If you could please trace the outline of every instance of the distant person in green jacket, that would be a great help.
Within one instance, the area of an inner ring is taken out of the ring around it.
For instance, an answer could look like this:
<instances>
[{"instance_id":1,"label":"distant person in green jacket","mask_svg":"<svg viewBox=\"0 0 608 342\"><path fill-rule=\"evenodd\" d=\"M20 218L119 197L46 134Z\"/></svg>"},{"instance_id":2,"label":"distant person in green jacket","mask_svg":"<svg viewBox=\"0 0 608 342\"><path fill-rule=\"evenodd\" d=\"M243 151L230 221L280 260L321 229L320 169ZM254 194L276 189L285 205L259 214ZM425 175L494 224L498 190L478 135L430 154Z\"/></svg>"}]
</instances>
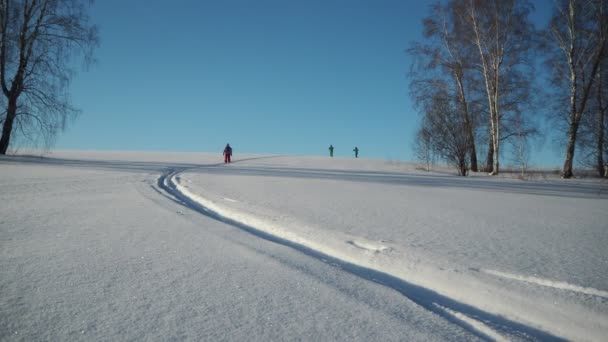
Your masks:
<instances>
[{"instance_id":1,"label":"distant person in green jacket","mask_svg":"<svg viewBox=\"0 0 608 342\"><path fill-rule=\"evenodd\" d=\"M330 144L329 149L330 153L330 157L333 157L334 148L333 145Z\"/></svg>"},{"instance_id":2,"label":"distant person in green jacket","mask_svg":"<svg viewBox=\"0 0 608 342\"><path fill-rule=\"evenodd\" d=\"M358 154L359 150L358 147L356 147L352 150L355 152L355 158L358 158Z\"/></svg>"}]
</instances>

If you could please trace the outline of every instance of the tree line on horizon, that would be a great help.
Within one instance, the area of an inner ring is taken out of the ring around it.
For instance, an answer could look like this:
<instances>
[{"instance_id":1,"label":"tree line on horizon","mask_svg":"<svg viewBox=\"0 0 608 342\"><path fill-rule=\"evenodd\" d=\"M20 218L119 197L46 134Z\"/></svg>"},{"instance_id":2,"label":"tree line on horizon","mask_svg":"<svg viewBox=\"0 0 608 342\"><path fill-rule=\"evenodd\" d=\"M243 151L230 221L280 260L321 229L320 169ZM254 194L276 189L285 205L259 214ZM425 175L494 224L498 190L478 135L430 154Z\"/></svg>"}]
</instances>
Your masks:
<instances>
[{"instance_id":1,"label":"tree line on horizon","mask_svg":"<svg viewBox=\"0 0 608 342\"><path fill-rule=\"evenodd\" d=\"M423 39L411 45L407 52L413 57L409 75L411 97L422 119L416 135L414 147L417 158L427 163L427 169L432 160L440 159L456 167L460 176L481 170L495 176L500 170L502 152L506 144L515 160L523 169L527 163L529 145L544 134L552 134L565 153L562 174L564 178L572 178L576 151L582 164L594 168L599 177L608 177L608 145L605 141L608 131L606 112L608 84L608 49L606 40L608 36L608 0L555 0L548 25L540 29L535 28L528 15L535 9L529 0L449 0L434 3L423 21Z\"/></svg>"}]
</instances>

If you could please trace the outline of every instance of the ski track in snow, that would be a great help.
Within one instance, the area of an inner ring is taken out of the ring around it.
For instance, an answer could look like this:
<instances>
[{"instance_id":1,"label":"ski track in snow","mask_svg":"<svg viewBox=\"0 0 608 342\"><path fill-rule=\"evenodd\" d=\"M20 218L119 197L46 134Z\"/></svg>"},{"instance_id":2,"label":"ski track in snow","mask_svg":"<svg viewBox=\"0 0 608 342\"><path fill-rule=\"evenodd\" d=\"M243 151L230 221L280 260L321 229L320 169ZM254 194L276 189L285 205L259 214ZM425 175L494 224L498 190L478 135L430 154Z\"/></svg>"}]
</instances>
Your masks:
<instances>
[{"instance_id":1,"label":"ski track in snow","mask_svg":"<svg viewBox=\"0 0 608 342\"><path fill-rule=\"evenodd\" d=\"M490 339L499 342L505 342L509 340L491 328L482 322L473 318L469 317L463 313L457 312L448 308L442 306L438 304L435 304L436 307L444 311L458 319L468 324L473 328L485 335Z\"/></svg>"},{"instance_id":2,"label":"ski track in snow","mask_svg":"<svg viewBox=\"0 0 608 342\"><path fill-rule=\"evenodd\" d=\"M599 297L608 298L608 292L592 288L587 287L583 287L565 282L557 281L530 276L521 275L508 273L494 270L482 269L481 272L507 279L515 280L529 283L541 286L549 287L562 290L566 290Z\"/></svg>"},{"instance_id":3,"label":"ski track in snow","mask_svg":"<svg viewBox=\"0 0 608 342\"><path fill-rule=\"evenodd\" d=\"M264 228L264 222L253 217L240 216L235 214L231 215L214 207L212 202L190 192L187 187L179 184L180 179L178 175L189 168L171 169L158 178L157 186L167 193L166 197L206 216L241 229L261 238L293 248L307 255L340 268L355 275L393 289L419 305L451 322L484 339L501 341L508 340L503 334L514 338L526 340L543 340L560 341L564 339L532 326L515 321L502 315L491 313L466 303L460 302L429 289L409 282L394 275L368 267L340 259L316 244L296 236L279 235ZM383 245L362 241L350 240L345 242L355 247L376 253L391 249ZM227 201L238 201L227 198L222 198Z\"/></svg>"}]
</instances>

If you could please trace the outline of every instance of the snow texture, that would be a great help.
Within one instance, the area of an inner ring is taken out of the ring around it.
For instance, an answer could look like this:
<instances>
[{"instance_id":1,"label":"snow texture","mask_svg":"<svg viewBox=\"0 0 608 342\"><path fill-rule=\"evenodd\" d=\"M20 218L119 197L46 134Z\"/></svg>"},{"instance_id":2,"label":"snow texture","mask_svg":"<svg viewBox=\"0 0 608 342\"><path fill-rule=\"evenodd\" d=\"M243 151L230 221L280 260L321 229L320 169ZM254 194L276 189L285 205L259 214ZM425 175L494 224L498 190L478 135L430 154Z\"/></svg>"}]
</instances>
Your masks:
<instances>
[{"instance_id":1,"label":"snow texture","mask_svg":"<svg viewBox=\"0 0 608 342\"><path fill-rule=\"evenodd\" d=\"M482 176L463 178L450 175L448 170L426 173L417 170L413 164L360 159L254 155L238 157L235 163L223 165L219 154L62 151L43 156L0 157L0 340L128 340L132 339L227 340L477 340L603 340L608 332L608 233L607 226L608 192L600 181L555 179L528 181Z\"/></svg>"}]
</instances>

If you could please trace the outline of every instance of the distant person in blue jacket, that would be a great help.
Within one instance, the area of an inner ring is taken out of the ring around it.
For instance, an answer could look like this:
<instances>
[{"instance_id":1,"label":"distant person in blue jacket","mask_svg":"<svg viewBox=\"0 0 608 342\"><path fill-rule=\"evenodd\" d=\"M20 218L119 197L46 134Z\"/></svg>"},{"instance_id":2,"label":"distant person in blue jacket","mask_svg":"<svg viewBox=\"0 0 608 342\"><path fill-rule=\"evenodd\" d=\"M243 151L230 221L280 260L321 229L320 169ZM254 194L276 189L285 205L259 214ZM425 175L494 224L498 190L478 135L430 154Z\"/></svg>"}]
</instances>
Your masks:
<instances>
[{"instance_id":1,"label":"distant person in blue jacket","mask_svg":"<svg viewBox=\"0 0 608 342\"><path fill-rule=\"evenodd\" d=\"M358 154L359 150L358 147L356 147L352 150L355 152L355 158L358 158Z\"/></svg>"},{"instance_id":2,"label":"distant person in blue jacket","mask_svg":"<svg viewBox=\"0 0 608 342\"><path fill-rule=\"evenodd\" d=\"M330 154L330 157L333 157L334 148L333 145L330 144L329 150Z\"/></svg>"},{"instance_id":3,"label":"distant person in blue jacket","mask_svg":"<svg viewBox=\"0 0 608 342\"><path fill-rule=\"evenodd\" d=\"M231 162L232 150L231 146L228 144L227 144L223 152L224 157L224 161L225 163L229 163Z\"/></svg>"}]
</instances>

